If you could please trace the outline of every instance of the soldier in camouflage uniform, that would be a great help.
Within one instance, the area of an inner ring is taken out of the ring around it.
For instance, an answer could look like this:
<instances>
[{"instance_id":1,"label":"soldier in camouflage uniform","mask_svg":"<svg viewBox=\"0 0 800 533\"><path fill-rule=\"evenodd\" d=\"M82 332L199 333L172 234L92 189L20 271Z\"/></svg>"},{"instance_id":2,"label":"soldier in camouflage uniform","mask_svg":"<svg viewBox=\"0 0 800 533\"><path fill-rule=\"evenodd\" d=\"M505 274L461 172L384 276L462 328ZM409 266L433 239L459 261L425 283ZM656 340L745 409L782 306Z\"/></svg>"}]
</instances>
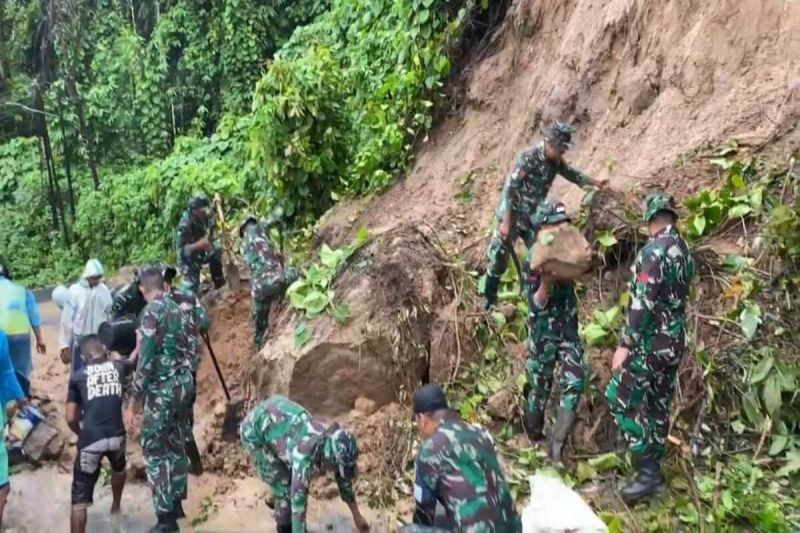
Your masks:
<instances>
[{"instance_id":1,"label":"soldier in camouflage uniform","mask_svg":"<svg viewBox=\"0 0 800 533\"><path fill-rule=\"evenodd\" d=\"M208 263L214 287L218 289L223 286L225 282L223 273L220 250L212 241L215 228L215 223L210 214L210 201L205 195L199 194L190 200L187 211L182 215L176 234L176 252L178 260L178 268L184 280L195 294L199 289L200 283L200 275L203 265Z\"/></svg>"},{"instance_id":2,"label":"soldier in camouflage uniform","mask_svg":"<svg viewBox=\"0 0 800 533\"><path fill-rule=\"evenodd\" d=\"M269 235L269 227L279 223L278 216L272 216L265 221L260 221L252 215L247 215L240 226L241 248L241 254L250 271L250 279L252 302L252 315L254 326L254 351L260 351L266 339L270 309L273 300L282 296L290 284L297 280L297 273L292 269L284 269L284 259L271 242Z\"/></svg>"},{"instance_id":3,"label":"soldier in camouflage uniform","mask_svg":"<svg viewBox=\"0 0 800 533\"><path fill-rule=\"evenodd\" d=\"M517 237L523 240L528 249L535 243L535 230L531 223L531 218L536 212L538 206L546 197L556 174L560 174L569 181L583 187L604 187L606 180L592 179L572 167L563 160L562 156L571 146L571 137L574 127L557 121L546 134L542 142L526 150L520 155L515 169L505 183L499 203L496 209L496 225L487 251L488 259L487 275L484 292L487 309L494 305L500 280L508 265L509 252L512 251Z\"/></svg>"},{"instance_id":4,"label":"soldier in camouflage uniform","mask_svg":"<svg viewBox=\"0 0 800 533\"><path fill-rule=\"evenodd\" d=\"M141 286L143 294L148 303L141 315L140 323L141 335L140 353L133 385L134 412L140 411L143 403L144 409L140 439L147 477L152 490L154 507L158 520L154 531L178 531L175 505L186 491L188 462L184 449L186 426L191 397L194 393L190 358L186 351L187 342L180 308L164 291L162 267L148 267L141 272Z\"/></svg>"},{"instance_id":5,"label":"soldier in camouflage uniform","mask_svg":"<svg viewBox=\"0 0 800 533\"><path fill-rule=\"evenodd\" d=\"M193 435L193 406L196 399L196 378L200 363L200 356L201 352L199 336L208 334L210 327L210 320L203 306L195 294L185 285L179 288L172 287L172 281L176 273L175 268L168 266L163 266L165 289L168 293L170 298L176 303L181 311L183 332L186 343L185 351L189 358L192 374L192 378L195 388L190 398L190 407L188 413L188 419L184 422L186 431L185 450L190 463L190 473L194 475L202 475L203 471L202 463L197 445ZM179 517L184 513L179 502L176 508ZM187 494L183 494L181 499L186 499Z\"/></svg>"},{"instance_id":6,"label":"soldier in camouflage uniform","mask_svg":"<svg viewBox=\"0 0 800 533\"><path fill-rule=\"evenodd\" d=\"M114 293L111 315L113 320L115 320L127 317L138 321L139 315L146 305L146 303L140 289L139 271L136 270L130 283Z\"/></svg>"},{"instance_id":7,"label":"soldier in camouflage uniform","mask_svg":"<svg viewBox=\"0 0 800 533\"><path fill-rule=\"evenodd\" d=\"M673 198L666 194L658 193L647 196L644 220L648 223L650 238L638 254L632 269L633 276L629 285L631 300L626 324L612 362L612 378L605 390L611 412L628 443L637 471L634 481L621 489L622 498L631 503L660 491L664 484L661 463L669 430L669 411L677 373L685 345L686 304L694 271L694 263L689 247L676 228L677 214Z\"/></svg>"},{"instance_id":8,"label":"soldier in camouflage uniform","mask_svg":"<svg viewBox=\"0 0 800 533\"><path fill-rule=\"evenodd\" d=\"M278 533L301 533L306 531L306 514L309 486L312 477L327 469L333 469L342 500L349 505L357 531L369 531L369 526L360 513L353 489L352 482L356 475L357 445L353 433L339 427L337 423L330 424L314 419L302 406L279 395L275 395L258 403L242 422L240 432L243 447L254 463L259 477L271 487L273 513Z\"/></svg>"},{"instance_id":9,"label":"soldier in camouflage uniform","mask_svg":"<svg viewBox=\"0 0 800 533\"><path fill-rule=\"evenodd\" d=\"M561 452L574 424L579 401L583 393L585 369L583 359L583 350L579 335L578 315L574 281L552 281L547 277L536 274L529 295L529 347L526 365L528 388L523 424L530 439L537 440L543 438L545 407L550 394L552 381L556 363L560 363L560 406L549 450L550 459L559 467L563 467ZM537 229L542 226L569 223L570 219L562 203L546 200L541 203L533 220L533 226Z\"/></svg>"},{"instance_id":10,"label":"soldier in camouflage uniform","mask_svg":"<svg viewBox=\"0 0 800 533\"><path fill-rule=\"evenodd\" d=\"M466 423L455 413L450 411L442 388L436 385L425 385L416 392L414 400L414 416L423 441L416 459L416 471L414 492L416 504L414 524L427 527L442 526L435 522L437 502L444 507L447 517L446 530L477 533L492 532L521 532L521 524L491 436L480 427Z\"/></svg>"}]
</instances>

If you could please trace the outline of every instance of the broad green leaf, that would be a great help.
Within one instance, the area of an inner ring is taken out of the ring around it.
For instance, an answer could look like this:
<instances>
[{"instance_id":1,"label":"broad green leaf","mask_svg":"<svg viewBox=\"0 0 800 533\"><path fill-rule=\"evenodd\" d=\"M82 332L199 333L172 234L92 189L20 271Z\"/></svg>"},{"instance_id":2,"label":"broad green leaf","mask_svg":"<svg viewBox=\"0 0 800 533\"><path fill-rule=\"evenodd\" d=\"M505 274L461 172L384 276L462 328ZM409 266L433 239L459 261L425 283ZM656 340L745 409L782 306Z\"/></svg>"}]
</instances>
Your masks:
<instances>
[{"instance_id":1,"label":"broad green leaf","mask_svg":"<svg viewBox=\"0 0 800 533\"><path fill-rule=\"evenodd\" d=\"M325 309L329 302L328 295L325 293L318 290L311 290L306 296L300 307L306 310L309 314L316 315L320 313Z\"/></svg>"},{"instance_id":2,"label":"broad green leaf","mask_svg":"<svg viewBox=\"0 0 800 533\"><path fill-rule=\"evenodd\" d=\"M614 245L618 242L617 238L611 233L607 231L603 231L598 234L597 238L597 242L603 247L608 248Z\"/></svg>"},{"instance_id":3,"label":"broad green leaf","mask_svg":"<svg viewBox=\"0 0 800 533\"><path fill-rule=\"evenodd\" d=\"M787 453L787 463L781 468L776 472L776 476L781 477L788 477L800 471L800 452L796 451L792 451Z\"/></svg>"},{"instance_id":4,"label":"broad green leaf","mask_svg":"<svg viewBox=\"0 0 800 533\"><path fill-rule=\"evenodd\" d=\"M619 306L613 306L605 312L605 317L607 325L613 325L620 316L621 310Z\"/></svg>"},{"instance_id":5,"label":"broad green leaf","mask_svg":"<svg viewBox=\"0 0 800 533\"><path fill-rule=\"evenodd\" d=\"M761 310L759 305L754 303L748 302L740 314L739 319L741 328L744 335L748 340L752 340L761 322Z\"/></svg>"},{"instance_id":6,"label":"broad green leaf","mask_svg":"<svg viewBox=\"0 0 800 533\"><path fill-rule=\"evenodd\" d=\"M576 476L580 484L595 477L597 474L596 470L590 466L587 462L582 461L578 463L576 471Z\"/></svg>"},{"instance_id":7,"label":"broad green leaf","mask_svg":"<svg viewBox=\"0 0 800 533\"><path fill-rule=\"evenodd\" d=\"M592 346L596 345L610 333L600 325L596 323L590 323L584 327L582 333L588 345Z\"/></svg>"},{"instance_id":8,"label":"broad green leaf","mask_svg":"<svg viewBox=\"0 0 800 533\"><path fill-rule=\"evenodd\" d=\"M312 335L310 330L308 328L306 322L300 322L294 329L294 334L295 348L300 349L310 340Z\"/></svg>"},{"instance_id":9,"label":"broad green leaf","mask_svg":"<svg viewBox=\"0 0 800 533\"><path fill-rule=\"evenodd\" d=\"M501 328L506 325L506 319L504 315L500 312L496 311L491 313L492 316L496 324Z\"/></svg>"},{"instance_id":10,"label":"broad green leaf","mask_svg":"<svg viewBox=\"0 0 800 533\"><path fill-rule=\"evenodd\" d=\"M750 206L742 203L743 204L738 204L729 209L728 214L729 218L737 218L742 217L750 213L752 210Z\"/></svg>"},{"instance_id":11,"label":"broad green leaf","mask_svg":"<svg viewBox=\"0 0 800 533\"><path fill-rule=\"evenodd\" d=\"M333 303L331 306L331 312L337 322L341 325L345 324L349 319L351 315L350 309L346 302L340 303Z\"/></svg>"},{"instance_id":12,"label":"broad green leaf","mask_svg":"<svg viewBox=\"0 0 800 533\"><path fill-rule=\"evenodd\" d=\"M709 163L718 167L724 170L727 170L731 168L736 161L726 158L715 158L709 160Z\"/></svg>"},{"instance_id":13,"label":"broad green leaf","mask_svg":"<svg viewBox=\"0 0 800 533\"><path fill-rule=\"evenodd\" d=\"M620 461L619 457L615 452L611 452L589 459L587 464L599 472L604 472L618 468Z\"/></svg>"},{"instance_id":14,"label":"broad green leaf","mask_svg":"<svg viewBox=\"0 0 800 533\"><path fill-rule=\"evenodd\" d=\"M746 188L746 186L743 175L739 172L730 174L730 183L733 187L737 189L742 190Z\"/></svg>"},{"instance_id":15,"label":"broad green leaf","mask_svg":"<svg viewBox=\"0 0 800 533\"><path fill-rule=\"evenodd\" d=\"M693 218L693 226L695 234L699 236L702 236L705 230L706 226L706 219L704 215L698 215Z\"/></svg>"},{"instance_id":16,"label":"broad green leaf","mask_svg":"<svg viewBox=\"0 0 800 533\"><path fill-rule=\"evenodd\" d=\"M358 231L356 235L356 246L360 246L367 242L369 238L369 234L367 226L361 226Z\"/></svg>"},{"instance_id":17,"label":"broad green leaf","mask_svg":"<svg viewBox=\"0 0 800 533\"><path fill-rule=\"evenodd\" d=\"M743 396L742 407L749 422L758 430L763 426L765 420L761 410L760 402L752 391Z\"/></svg>"},{"instance_id":18,"label":"broad green leaf","mask_svg":"<svg viewBox=\"0 0 800 533\"><path fill-rule=\"evenodd\" d=\"M771 456L776 456L783 452L787 446L789 441L788 436L784 435L774 435L772 439L772 443L767 453Z\"/></svg>"},{"instance_id":19,"label":"broad green leaf","mask_svg":"<svg viewBox=\"0 0 800 533\"><path fill-rule=\"evenodd\" d=\"M599 512L599 517L606 525L608 529L608 533L622 533L624 530L624 524L622 516L620 514L607 511Z\"/></svg>"},{"instance_id":20,"label":"broad green leaf","mask_svg":"<svg viewBox=\"0 0 800 533\"><path fill-rule=\"evenodd\" d=\"M782 402L781 395L781 387L779 377L773 373L767 380L764 385L763 392L763 398L765 407L767 411L774 419L781 407Z\"/></svg>"},{"instance_id":21,"label":"broad green leaf","mask_svg":"<svg viewBox=\"0 0 800 533\"><path fill-rule=\"evenodd\" d=\"M762 381L766 378L773 366L773 358L770 356L766 356L757 364L753 370L750 380L750 384L756 384Z\"/></svg>"},{"instance_id":22,"label":"broad green leaf","mask_svg":"<svg viewBox=\"0 0 800 533\"><path fill-rule=\"evenodd\" d=\"M323 244L320 250L320 262L324 265L329 268L334 269L338 268L344 254L341 250L332 250L327 244Z\"/></svg>"},{"instance_id":23,"label":"broad green leaf","mask_svg":"<svg viewBox=\"0 0 800 533\"><path fill-rule=\"evenodd\" d=\"M736 420L730 425L733 430L737 435L741 435L744 431L745 430L745 426L740 420Z\"/></svg>"},{"instance_id":24,"label":"broad green leaf","mask_svg":"<svg viewBox=\"0 0 800 533\"><path fill-rule=\"evenodd\" d=\"M527 382L526 374L524 372L520 372L517 376L515 380L515 384L517 391L521 393L524 389Z\"/></svg>"}]
</instances>

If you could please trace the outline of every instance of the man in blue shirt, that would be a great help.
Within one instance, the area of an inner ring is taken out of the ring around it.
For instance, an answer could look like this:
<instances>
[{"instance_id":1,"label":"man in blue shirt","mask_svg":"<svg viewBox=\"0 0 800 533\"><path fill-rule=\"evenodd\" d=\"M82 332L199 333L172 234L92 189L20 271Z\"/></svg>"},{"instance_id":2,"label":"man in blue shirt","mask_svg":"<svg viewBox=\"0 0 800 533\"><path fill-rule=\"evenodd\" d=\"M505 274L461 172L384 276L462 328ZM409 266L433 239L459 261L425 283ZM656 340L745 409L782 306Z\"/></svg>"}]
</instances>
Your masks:
<instances>
[{"instance_id":1,"label":"man in blue shirt","mask_svg":"<svg viewBox=\"0 0 800 533\"><path fill-rule=\"evenodd\" d=\"M12 419L19 403L23 402L25 398L17 379L10 360L7 336L0 330L0 428L5 427L7 419ZM10 490L8 455L5 444L5 439L0 437L0 529L2 529L2 519L7 496Z\"/></svg>"}]
</instances>

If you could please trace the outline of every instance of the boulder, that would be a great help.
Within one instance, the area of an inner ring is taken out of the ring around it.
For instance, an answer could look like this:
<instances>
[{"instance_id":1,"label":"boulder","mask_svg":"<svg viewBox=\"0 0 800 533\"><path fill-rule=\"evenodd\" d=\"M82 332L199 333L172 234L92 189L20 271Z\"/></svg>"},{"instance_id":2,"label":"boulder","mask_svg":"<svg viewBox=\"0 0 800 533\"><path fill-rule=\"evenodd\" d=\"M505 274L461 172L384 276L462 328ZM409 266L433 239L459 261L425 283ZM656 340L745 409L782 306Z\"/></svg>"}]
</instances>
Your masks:
<instances>
[{"instance_id":1,"label":"boulder","mask_svg":"<svg viewBox=\"0 0 800 533\"><path fill-rule=\"evenodd\" d=\"M514 418L515 404L515 399L513 394L510 390L504 389L492 395L487 402L487 413L494 418L505 420L510 420Z\"/></svg>"},{"instance_id":2,"label":"boulder","mask_svg":"<svg viewBox=\"0 0 800 533\"><path fill-rule=\"evenodd\" d=\"M558 279L571 280L575 279L586 273L591 267L592 251L588 242L581 232L570 224L563 223L553 226L543 226L537 235L537 239L533 247L531 265L532 271L539 271L552 276Z\"/></svg>"}]
</instances>

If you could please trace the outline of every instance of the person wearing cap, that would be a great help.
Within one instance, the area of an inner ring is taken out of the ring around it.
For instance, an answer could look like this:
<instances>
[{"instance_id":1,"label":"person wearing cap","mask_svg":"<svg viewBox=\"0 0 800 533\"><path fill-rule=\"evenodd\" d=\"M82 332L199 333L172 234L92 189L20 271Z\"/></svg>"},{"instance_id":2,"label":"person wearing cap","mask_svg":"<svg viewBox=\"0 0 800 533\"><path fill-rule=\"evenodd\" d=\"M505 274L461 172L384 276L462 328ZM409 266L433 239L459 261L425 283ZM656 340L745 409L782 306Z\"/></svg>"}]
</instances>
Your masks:
<instances>
[{"instance_id":1,"label":"person wearing cap","mask_svg":"<svg viewBox=\"0 0 800 533\"><path fill-rule=\"evenodd\" d=\"M560 405L548 451L551 460L558 468L563 468L562 451L575 422L578 405L584 390L585 370L582 345L579 334L578 307L574 282L567 280L553 280L546 276L534 273L529 299L529 344L526 366L527 392L522 425L531 441L542 440L546 405L549 398L556 364L559 363ZM539 206L532 220L533 227L538 228L571 222L563 203L545 199Z\"/></svg>"},{"instance_id":2,"label":"person wearing cap","mask_svg":"<svg viewBox=\"0 0 800 533\"><path fill-rule=\"evenodd\" d=\"M612 361L612 377L606 389L610 410L628 444L637 473L635 479L620 490L621 497L629 504L661 491L665 481L661 468L669 427L669 412L677 374L685 346L686 304L695 267L690 249L676 227L678 215L673 198L664 192L647 195L644 216L650 237L638 254L632 267L633 275L629 283L630 301L626 323Z\"/></svg>"},{"instance_id":3,"label":"person wearing cap","mask_svg":"<svg viewBox=\"0 0 800 533\"><path fill-rule=\"evenodd\" d=\"M181 512L180 503L187 490L189 462L185 452L189 415L194 389L191 357L188 351L188 342L180 308L164 289L164 270L162 266L149 266L141 270L140 280L142 292L148 303L140 317L141 342L132 392L134 416L144 409L140 436L140 440L148 482L151 488L157 521L154 531L163 532L179 531L177 521Z\"/></svg>"},{"instance_id":4,"label":"person wearing cap","mask_svg":"<svg viewBox=\"0 0 800 533\"><path fill-rule=\"evenodd\" d=\"M83 363L80 352L80 340L87 335L97 334L101 324L110 318L111 309L113 302L110 291L103 281L104 270L102 264L96 259L89 259L86 264L80 280L69 287L69 293L62 309L60 324L60 354L62 361L66 364L70 363L73 372L82 367Z\"/></svg>"},{"instance_id":5,"label":"person wearing cap","mask_svg":"<svg viewBox=\"0 0 800 533\"><path fill-rule=\"evenodd\" d=\"M267 336L270 308L273 300L282 297L286 290L297 278L297 272L292 268L285 269L283 256L276 250L269 236L269 228L280 223L280 218L274 215L263 221L259 221L254 215L248 214L244 218L239 228L239 233L241 240L240 252L250 271L250 280L252 303L252 318L254 326L254 350L258 351L262 348Z\"/></svg>"},{"instance_id":6,"label":"person wearing cap","mask_svg":"<svg viewBox=\"0 0 800 533\"><path fill-rule=\"evenodd\" d=\"M112 319L131 318L138 321L139 315L146 305L146 303L140 289L139 271L136 269L130 282L116 292L113 296L113 302L111 311Z\"/></svg>"},{"instance_id":7,"label":"person wearing cap","mask_svg":"<svg viewBox=\"0 0 800 533\"><path fill-rule=\"evenodd\" d=\"M417 456L414 492L416 507L413 520L415 525L431 527L441 526L435 522L437 501L444 507L447 517L447 529L457 531L480 531L521 532L521 523L492 439L488 432L476 425L468 424L449 408L443 389L437 385L425 385L416 392L413 404L414 419L423 441Z\"/></svg>"},{"instance_id":8,"label":"person wearing cap","mask_svg":"<svg viewBox=\"0 0 800 533\"><path fill-rule=\"evenodd\" d=\"M529 249L535 241L535 230L532 226L531 219L540 203L545 199L556 175L559 174L569 181L582 187L605 187L607 179L592 179L564 162L563 155L571 146L573 127L565 123L555 122L544 134L544 139L536 145L527 149L520 155L514 170L505 183L499 203L496 209L496 226L493 231L487 254L488 258L487 275L484 288L485 306L488 310L495 303L500 280L508 265L509 253L513 253L514 243L519 236L522 240Z\"/></svg>"},{"instance_id":9,"label":"person wearing cap","mask_svg":"<svg viewBox=\"0 0 800 533\"><path fill-rule=\"evenodd\" d=\"M190 463L189 473L198 476L203 474L203 468L199 451L193 435L193 425L194 421L193 408L196 397L196 379L199 368L201 355L199 337L208 334L210 327L210 319L205 309L197 296L186 286L177 287L173 286L173 280L177 272L172 266L163 265L164 288L168 295L178 306L181 312L182 327L187 343L187 353L189 357L192 371L192 379L195 386L190 398L190 406L185 423L187 429L185 433L185 451ZM179 517L184 514L179 502L175 507ZM181 494L181 499L185 501L187 494Z\"/></svg>"},{"instance_id":10,"label":"person wearing cap","mask_svg":"<svg viewBox=\"0 0 800 533\"><path fill-rule=\"evenodd\" d=\"M24 287L12 281L11 274L5 265L0 264L0 329L7 335L11 359L25 396L29 394L30 375L33 367L31 353L31 331L35 335L37 353L45 354L46 348L41 331L41 321L34 295Z\"/></svg>"},{"instance_id":11,"label":"person wearing cap","mask_svg":"<svg viewBox=\"0 0 800 533\"><path fill-rule=\"evenodd\" d=\"M204 264L208 264L215 290L221 288L225 282L220 249L212 242L215 229L215 223L210 210L210 202L207 196L203 194L197 194L191 199L186 210L181 217L176 234L176 251L178 262L178 268L184 280L195 294L200 288L200 274Z\"/></svg>"},{"instance_id":12,"label":"person wearing cap","mask_svg":"<svg viewBox=\"0 0 800 533\"><path fill-rule=\"evenodd\" d=\"M326 470L333 470L341 498L349 506L357 531L362 532L369 530L369 525L360 513L353 488L358 450L354 434L335 423L326 423L312 417L307 410L300 405L280 395L274 395L256 404L240 425L240 437L245 451L252 459L259 477L271 487L273 515L278 533L305 533L306 529L306 513L309 487L312 477Z\"/></svg>"}]
</instances>

